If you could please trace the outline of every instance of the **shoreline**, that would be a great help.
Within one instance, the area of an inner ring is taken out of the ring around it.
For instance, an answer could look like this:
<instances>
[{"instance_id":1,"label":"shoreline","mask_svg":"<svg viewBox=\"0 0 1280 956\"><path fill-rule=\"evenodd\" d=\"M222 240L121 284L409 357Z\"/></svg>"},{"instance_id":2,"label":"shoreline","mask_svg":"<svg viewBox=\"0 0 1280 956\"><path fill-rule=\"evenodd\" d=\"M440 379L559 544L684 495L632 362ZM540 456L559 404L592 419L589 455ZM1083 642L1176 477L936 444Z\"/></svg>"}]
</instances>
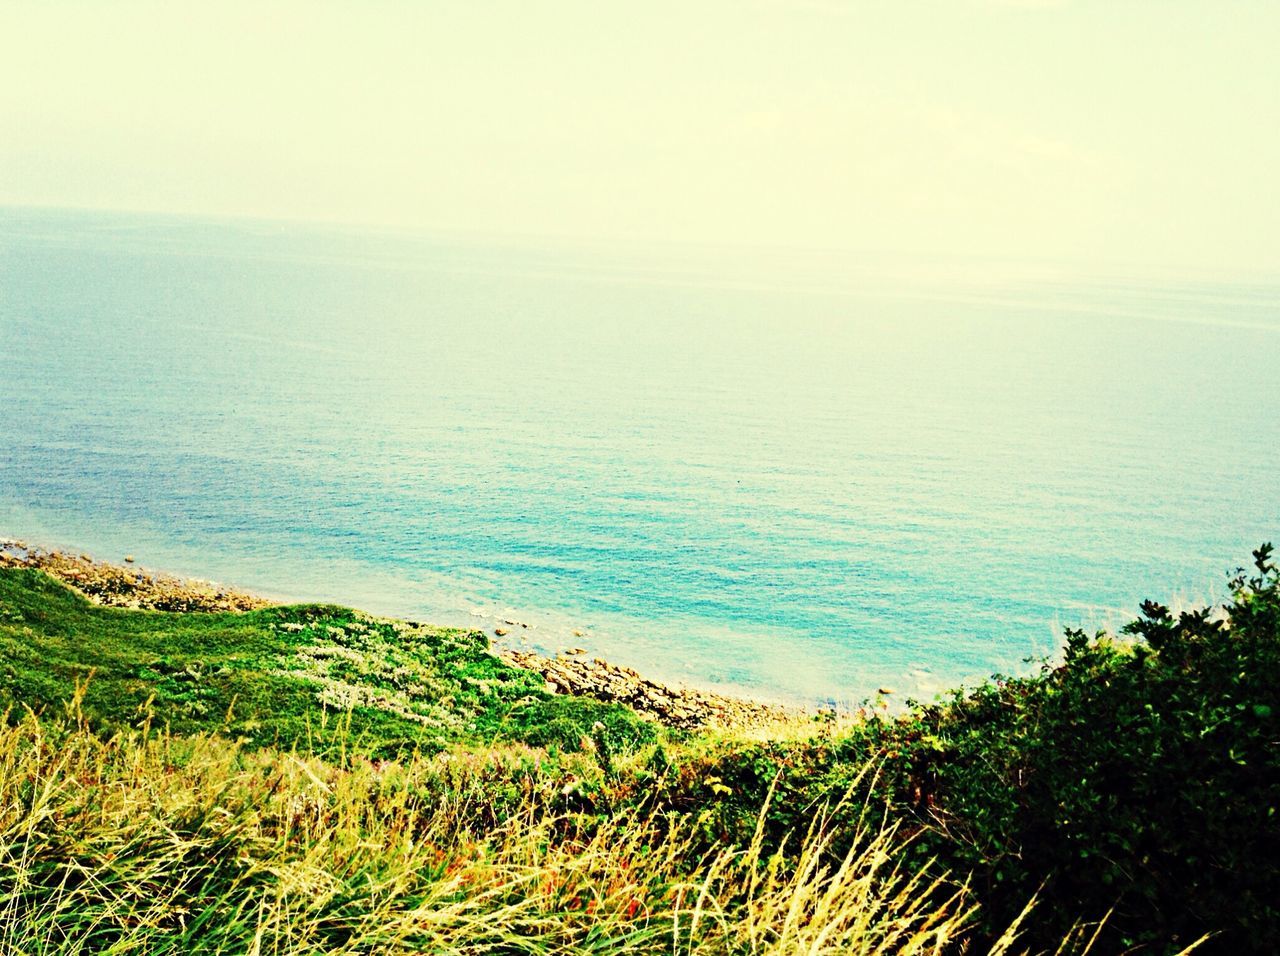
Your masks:
<instances>
[{"instance_id":1,"label":"shoreline","mask_svg":"<svg viewBox=\"0 0 1280 956\"><path fill-rule=\"evenodd\" d=\"M673 728L688 730L704 727L747 728L775 724L813 715L815 710L652 680L634 670L572 648L552 656L512 646L500 640L508 631L498 626L491 635L478 628L468 629L487 638L490 653L512 666L541 674L550 692L626 705L641 715ZM305 601L278 601L215 582L137 566L129 554L123 565L99 559L79 549L48 549L14 538L0 536L0 568L34 568L52 576L100 606L182 613L241 613L289 603L312 603Z\"/></svg>"},{"instance_id":2,"label":"shoreline","mask_svg":"<svg viewBox=\"0 0 1280 956\"><path fill-rule=\"evenodd\" d=\"M794 662L758 653L774 640L769 629L742 622L732 625L697 616L618 614L592 600L563 606L495 579L492 586L378 563L381 559L358 544L348 552L295 553L287 549L232 547L216 541L201 544L156 533L155 529L121 527L110 522L60 525L50 513L0 515L0 541L23 541L43 551L72 556L85 554L102 563L124 564L126 554L138 559L127 567L209 582L280 605L321 603L356 607L378 616L484 633L501 648L555 658L580 648L613 664L635 669L656 683L798 711L855 712L875 699L879 685L899 688L898 698L929 698L940 688L931 680L921 684L910 666L865 677L860 667L851 679L825 683L826 671L800 649ZM740 644L743 666L737 667Z\"/></svg>"},{"instance_id":3,"label":"shoreline","mask_svg":"<svg viewBox=\"0 0 1280 956\"><path fill-rule=\"evenodd\" d=\"M134 565L131 554L122 566L95 558L85 551L48 549L17 539L0 536L0 567L26 567L41 570L84 595L92 602L103 606L177 612L240 612L260 609L278 603L261 596L206 580L157 571Z\"/></svg>"}]
</instances>

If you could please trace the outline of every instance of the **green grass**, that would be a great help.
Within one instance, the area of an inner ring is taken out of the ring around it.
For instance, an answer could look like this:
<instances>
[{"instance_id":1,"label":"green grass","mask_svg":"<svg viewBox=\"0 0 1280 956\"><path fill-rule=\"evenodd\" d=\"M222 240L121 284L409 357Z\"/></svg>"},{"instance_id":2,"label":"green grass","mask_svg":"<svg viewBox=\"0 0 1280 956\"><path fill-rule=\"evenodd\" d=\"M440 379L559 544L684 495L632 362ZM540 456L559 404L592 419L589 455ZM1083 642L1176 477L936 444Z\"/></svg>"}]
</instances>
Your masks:
<instances>
[{"instance_id":1,"label":"green grass","mask_svg":"<svg viewBox=\"0 0 1280 956\"><path fill-rule=\"evenodd\" d=\"M187 614L99 607L37 570L0 568L0 709L43 711L60 704L84 683L83 712L92 725L103 731L154 723L181 733L217 732L244 742L328 754L344 746L371 758L389 758L417 751L434 752L459 743L509 740L573 751L594 740L622 752L654 738L658 729L624 708L549 694L539 676L511 667L489 654L483 634L376 618L343 607L315 605L276 607L240 614Z\"/></svg>"}]
</instances>

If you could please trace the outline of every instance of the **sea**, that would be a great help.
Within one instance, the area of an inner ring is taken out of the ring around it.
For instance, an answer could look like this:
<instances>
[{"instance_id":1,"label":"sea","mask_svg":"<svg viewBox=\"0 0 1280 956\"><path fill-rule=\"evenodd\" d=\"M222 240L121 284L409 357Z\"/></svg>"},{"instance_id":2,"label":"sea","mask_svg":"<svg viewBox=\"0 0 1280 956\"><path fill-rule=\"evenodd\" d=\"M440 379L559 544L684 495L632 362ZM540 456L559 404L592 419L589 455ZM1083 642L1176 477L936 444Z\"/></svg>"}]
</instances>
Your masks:
<instances>
[{"instance_id":1,"label":"sea","mask_svg":"<svg viewBox=\"0 0 1280 956\"><path fill-rule=\"evenodd\" d=\"M1057 655L1065 627L1120 628L1147 597L1180 607L1224 599L1228 575L1264 540L1280 541L1280 275L1230 278L1037 262L506 237L28 208L0 208L0 534L231 584L285 600L338 602L385 614L506 634L502 642L552 653L577 648L661 680L781 701L853 707L885 690L921 701L997 674L1029 673Z\"/></svg>"}]
</instances>

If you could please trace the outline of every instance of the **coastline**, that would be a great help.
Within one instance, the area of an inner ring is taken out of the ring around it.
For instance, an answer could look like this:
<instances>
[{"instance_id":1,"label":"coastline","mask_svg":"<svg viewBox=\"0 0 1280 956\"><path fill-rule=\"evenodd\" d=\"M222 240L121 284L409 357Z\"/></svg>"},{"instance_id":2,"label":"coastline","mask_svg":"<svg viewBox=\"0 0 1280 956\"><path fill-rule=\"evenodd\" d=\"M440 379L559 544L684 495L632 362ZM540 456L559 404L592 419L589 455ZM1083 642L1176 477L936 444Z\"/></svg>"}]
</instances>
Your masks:
<instances>
[{"instance_id":1,"label":"coastline","mask_svg":"<svg viewBox=\"0 0 1280 956\"><path fill-rule=\"evenodd\" d=\"M642 716L672 728L689 730L705 727L746 728L767 726L804 717L810 712L802 708L652 680L632 669L589 655L580 648L572 648L552 656L517 648L498 640L508 632L499 626L488 638L490 653L512 666L541 674L550 692L626 705ZM99 559L78 549L47 549L18 539L0 536L0 568L25 567L43 571L101 606L182 613L244 613L284 603L219 583L139 566L127 555L123 565Z\"/></svg>"}]
</instances>

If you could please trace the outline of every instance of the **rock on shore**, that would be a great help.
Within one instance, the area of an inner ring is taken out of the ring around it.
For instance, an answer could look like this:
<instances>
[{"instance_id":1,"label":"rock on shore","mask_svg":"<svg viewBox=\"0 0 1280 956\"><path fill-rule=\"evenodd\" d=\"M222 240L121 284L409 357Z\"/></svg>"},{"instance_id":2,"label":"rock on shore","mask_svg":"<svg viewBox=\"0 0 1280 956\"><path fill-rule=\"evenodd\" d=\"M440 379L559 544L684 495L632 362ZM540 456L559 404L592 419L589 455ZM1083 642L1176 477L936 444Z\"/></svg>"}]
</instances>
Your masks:
<instances>
[{"instance_id":1,"label":"rock on shore","mask_svg":"<svg viewBox=\"0 0 1280 956\"><path fill-rule=\"evenodd\" d=\"M271 602L257 596L205 581L189 579L96 561L87 555L43 550L16 540L0 539L0 567L29 567L39 569L78 590L96 603L111 606L170 611L246 611L268 606Z\"/></svg>"},{"instance_id":2,"label":"rock on shore","mask_svg":"<svg viewBox=\"0 0 1280 956\"><path fill-rule=\"evenodd\" d=\"M625 704L637 712L665 725L681 729L693 729L710 726L727 727L748 727L765 725L797 716L796 712L780 706L726 696L699 690L673 687L648 680L632 669L611 664L599 659L579 656L550 658L534 653L502 648L497 655L511 664L540 673L555 692Z\"/></svg>"}]
</instances>

